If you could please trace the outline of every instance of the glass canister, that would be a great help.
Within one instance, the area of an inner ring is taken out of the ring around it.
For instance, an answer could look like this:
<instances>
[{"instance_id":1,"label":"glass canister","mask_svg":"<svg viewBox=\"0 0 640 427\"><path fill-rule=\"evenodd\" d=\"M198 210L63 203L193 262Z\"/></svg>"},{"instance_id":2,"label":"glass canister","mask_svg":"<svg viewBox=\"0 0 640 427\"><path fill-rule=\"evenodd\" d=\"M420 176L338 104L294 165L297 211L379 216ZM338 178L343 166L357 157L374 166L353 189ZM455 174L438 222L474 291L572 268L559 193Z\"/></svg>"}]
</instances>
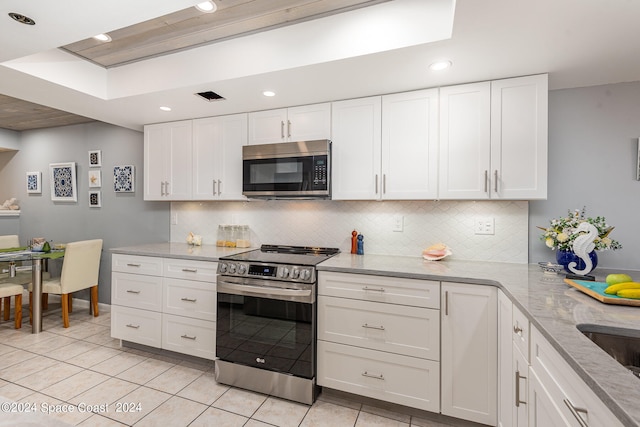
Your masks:
<instances>
[{"instance_id":1,"label":"glass canister","mask_svg":"<svg viewBox=\"0 0 640 427\"><path fill-rule=\"evenodd\" d=\"M240 248L245 248L250 247L250 230L248 225L238 225L237 231L236 246Z\"/></svg>"},{"instance_id":2,"label":"glass canister","mask_svg":"<svg viewBox=\"0 0 640 427\"><path fill-rule=\"evenodd\" d=\"M216 246L220 247L224 247L226 245L225 226L221 224L219 225L218 226L217 233Z\"/></svg>"},{"instance_id":3,"label":"glass canister","mask_svg":"<svg viewBox=\"0 0 640 427\"><path fill-rule=\"evenodd\" d=\"M225 225L225 246L228 247L236 247L237 226L235 225Z\"/></svg>"}]
</instances>

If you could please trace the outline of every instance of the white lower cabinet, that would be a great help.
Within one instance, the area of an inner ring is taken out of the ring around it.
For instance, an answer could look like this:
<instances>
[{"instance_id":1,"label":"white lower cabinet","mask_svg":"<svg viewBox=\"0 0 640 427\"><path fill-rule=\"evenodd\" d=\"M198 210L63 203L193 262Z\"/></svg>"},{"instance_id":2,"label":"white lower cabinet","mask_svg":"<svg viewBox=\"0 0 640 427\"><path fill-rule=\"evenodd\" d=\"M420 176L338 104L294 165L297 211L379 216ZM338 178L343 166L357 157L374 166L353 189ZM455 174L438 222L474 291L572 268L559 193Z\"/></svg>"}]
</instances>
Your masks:
<instances>
[{"instance_id":1,"label":"white lower cabinet","mask_svg":"<svg viewBox=\"0 0 640 427\"><path fill-rule=\"evenodd\" d=\"M115 254L112 257L112 306L111 337L123 340L209 359L215 359L215 339L216 297L215 274L217 263L213 262Z\"/></svg>"},{"instance_id":2,"label":"white lower cabinet","mask_svg":"<svg viewBox=\"0 0 640 427\"><path fill-rule=\"evenodd\" d=\"M443 282L441 290L442 297L441 312L441 412L446 415L490 425L497 425L497 288L488 286Z\"/></svg>"},{"instance_id":3,"label":"white lower cabinet","mask_svg":"<svg viewBox=\"0 0 640 427\"><path fill-rule=\"evenodd\" d=\"M318 277L318 385L437 413L440 408L440 348L439 299L433 297L439 294L440 282L432 281L320 271Z\"/></svg>"},{"instance_id":4,"label":"white lower cabinet","mask_svg":"<svg viewBox=\"0 0 640 427\"><path fill-rule=\"evenodd\" d=\"M323 386L385 401L434 412L439 412L439 362L377 351L359 347L328 342L320 340L318 344L318 383Z\"/></svg>"},{"instance_id":5,"label":"white lower cabinet","mask_svg":"<svg viewBox=\"0 0 640 427\"><path fill-rule=\"evenodd\" d=\"M542 335L537 329L531 327L531 365L529 371L529 427L541 427L561 425L584 427L585 426L605 426L609 427L622 426L620 422Z\"/></svg>"}]
</instances>

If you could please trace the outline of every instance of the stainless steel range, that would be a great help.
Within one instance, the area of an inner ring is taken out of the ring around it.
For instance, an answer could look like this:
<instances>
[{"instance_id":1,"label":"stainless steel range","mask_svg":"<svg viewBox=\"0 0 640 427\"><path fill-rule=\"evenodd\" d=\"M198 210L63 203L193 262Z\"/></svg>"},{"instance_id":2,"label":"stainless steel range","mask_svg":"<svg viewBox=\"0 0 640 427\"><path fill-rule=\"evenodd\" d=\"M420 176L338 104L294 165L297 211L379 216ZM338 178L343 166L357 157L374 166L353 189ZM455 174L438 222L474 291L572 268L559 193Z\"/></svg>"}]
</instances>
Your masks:
<instances>
[{"instance_id":1,"label":"stainless steel range","mask_svg":"<svg viewBox=\"0 0 640 427\"><path fill-rule=\"evenodd\" d=\"M317 393L316 380L316 265L339 252L336 248L263 245L260 249L220 258L218 266L217 287L217 312L215 377L218 382L312 405Z\"/></svg>"}]
</instances>

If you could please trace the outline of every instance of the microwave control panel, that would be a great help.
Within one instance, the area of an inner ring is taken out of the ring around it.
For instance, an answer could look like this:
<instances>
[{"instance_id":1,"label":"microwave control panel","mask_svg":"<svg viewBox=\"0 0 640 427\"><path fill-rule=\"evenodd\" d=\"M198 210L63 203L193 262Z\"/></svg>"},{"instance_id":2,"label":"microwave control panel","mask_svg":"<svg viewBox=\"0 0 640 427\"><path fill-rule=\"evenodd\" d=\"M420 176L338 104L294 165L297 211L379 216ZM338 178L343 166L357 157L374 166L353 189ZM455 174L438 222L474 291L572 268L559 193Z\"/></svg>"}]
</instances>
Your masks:
<instances>
[{"instance_id":1,"label":"microwave control panel","mask_svg":"<svg viewBox=\"0 0 640 427\"><path fill-rule=\"evenodd\" d=\"M326 187L327 183L328 169L328 164L327 157L323 156L318 158L314 158L313 165L313 183L314 187Z\"/></svg>"}]
</instances>

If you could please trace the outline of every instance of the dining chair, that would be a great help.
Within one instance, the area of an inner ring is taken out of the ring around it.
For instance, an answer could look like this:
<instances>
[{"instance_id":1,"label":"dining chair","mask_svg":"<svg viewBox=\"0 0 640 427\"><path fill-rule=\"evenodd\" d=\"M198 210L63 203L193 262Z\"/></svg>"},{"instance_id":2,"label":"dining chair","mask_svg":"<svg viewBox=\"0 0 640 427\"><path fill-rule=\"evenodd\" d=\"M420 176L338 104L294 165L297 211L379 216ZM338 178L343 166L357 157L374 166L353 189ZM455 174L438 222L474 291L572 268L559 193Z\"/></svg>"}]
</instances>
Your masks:
<instances>
[{"instance_id":1,"label":"dining chair","mask_svg":"<svg viewBox=\"0 0 640 427\"><path fill-rule=\"evenodd\" d=\"M60 276L53 279L43 280L42 289L43 294L56 294L61 295L62 316L64 329L69 327L69 313L72 307L70 294L80 290L90 288L90 304L95 318L99 315L98 306L98 282L100 262L103 240L98 239L67 243ZM32 299L33 284L29 283L30 303Z\"/></svg>"},{"instance_id":2,"label":"dining chair","mask_svg":"<svg viewBox=\"0 0 640 427\"><path fill-rule=\"evenodd\" d=\"M21 284L4 283L0 285L0 302L4 307L4 313L3 320L9 320L10 314L10 307L11 297L14 296L15 300L14 319L15 329L20 329L22 321L22 296L24 288Z\"/></svg>"}]
</instances>

